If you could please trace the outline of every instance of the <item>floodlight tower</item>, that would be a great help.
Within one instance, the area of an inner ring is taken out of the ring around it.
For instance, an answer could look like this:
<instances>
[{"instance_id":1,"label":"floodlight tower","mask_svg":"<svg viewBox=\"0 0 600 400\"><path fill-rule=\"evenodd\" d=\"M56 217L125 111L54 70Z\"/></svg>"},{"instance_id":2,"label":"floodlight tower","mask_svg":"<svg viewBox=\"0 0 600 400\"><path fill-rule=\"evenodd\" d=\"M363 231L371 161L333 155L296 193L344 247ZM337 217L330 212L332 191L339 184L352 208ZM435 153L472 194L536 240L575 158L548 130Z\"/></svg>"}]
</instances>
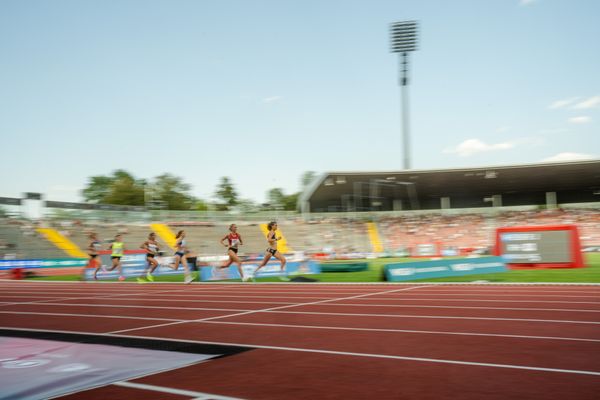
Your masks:
<instances>
[{"instance_id":1,"label":"floodlight tower","mask_svg":"<svg viewBox=\"0 0 600 400\"><path fill-rule=\"evenodd\" d=\"M399 83L401 87L402 109L403 156L403 167L406 171L411 168L410 157L410 144L408 106L408 53L417 50L417 32L418 26L417 21L401 21L390 24L390 36L391 52L395 53L399 53L400 65L400 78Z\"/></svg>"}]
</instances>

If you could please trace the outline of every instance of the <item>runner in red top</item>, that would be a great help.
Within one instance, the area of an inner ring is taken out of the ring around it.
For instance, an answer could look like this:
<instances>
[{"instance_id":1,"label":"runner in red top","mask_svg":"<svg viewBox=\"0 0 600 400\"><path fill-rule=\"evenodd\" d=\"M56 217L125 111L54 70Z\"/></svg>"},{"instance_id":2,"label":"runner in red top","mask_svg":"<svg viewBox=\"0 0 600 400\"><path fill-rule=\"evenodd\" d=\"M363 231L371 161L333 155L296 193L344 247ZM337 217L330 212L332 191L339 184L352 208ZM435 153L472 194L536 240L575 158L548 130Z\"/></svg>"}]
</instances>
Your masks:
<instances>
[{"instance_id":1,"label":"runner in red top","mask_svg":"<svg viewBox=\"0 0 600 400\"><path fill-rule=\"evenodd\" d=\"M223 265L218 268L228 268L231 264L235 262L237 266L240 276L244 282L246 279L244 277L240 259L237 255L238 251L238 246L243 244L241 236L237 231L237 226L234 224L232 224L228 227L230 232L221 239L220 243L229 249L227 251L229 258L228 262L224 265ZM226 239L228 243L223 243Z\"/></svg>"}]
</instances>

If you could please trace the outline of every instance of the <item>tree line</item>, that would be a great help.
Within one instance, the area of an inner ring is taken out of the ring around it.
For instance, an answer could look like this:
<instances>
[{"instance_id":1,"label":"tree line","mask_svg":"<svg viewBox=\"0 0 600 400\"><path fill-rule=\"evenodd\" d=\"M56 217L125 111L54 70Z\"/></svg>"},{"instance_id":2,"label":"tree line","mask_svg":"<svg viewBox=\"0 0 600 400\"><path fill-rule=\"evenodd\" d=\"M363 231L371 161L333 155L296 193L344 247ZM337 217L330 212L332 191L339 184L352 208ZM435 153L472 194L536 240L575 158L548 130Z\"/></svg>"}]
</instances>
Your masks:
<instances>
[{"instance_id":1,"label":"tree line","mask_svg":"<svg viewBox=\"0 0 600 400\"><path fill-rule=\"evenodd\" d=\"M216 187L212 200L195 198L191 193L191 185L184 182L182 178L168 173L163 174L149 180L136 178L132 173L119 169L108 175L91 176L81 194L88 203L139 206L145 206L156 209L183 210L197 210L202 211L211 210L225 211L238 210L244 212L249 212L263 210L296 210L298 198L301 192L287 194L280 188L273 188L267 191L267 203L259 204L252 200L241 198L230 177L222 177ZM308 171L301 175L301 186L303 190L316 176L316 172Z\"/></svg>"}]
</instances>

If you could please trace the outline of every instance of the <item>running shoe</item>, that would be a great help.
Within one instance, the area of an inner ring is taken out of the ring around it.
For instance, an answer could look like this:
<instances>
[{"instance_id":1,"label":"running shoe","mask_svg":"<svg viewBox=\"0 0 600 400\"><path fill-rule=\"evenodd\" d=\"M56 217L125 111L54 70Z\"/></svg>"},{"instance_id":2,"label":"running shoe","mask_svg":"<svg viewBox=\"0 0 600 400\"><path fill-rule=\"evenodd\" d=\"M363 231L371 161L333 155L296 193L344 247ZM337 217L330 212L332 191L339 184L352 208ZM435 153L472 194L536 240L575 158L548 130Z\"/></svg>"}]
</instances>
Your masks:
<instances>
[{"instance_id":1,"label":"running shoe","mask_svg":"<svg viewBox=\"0 0 600 400\"><path fill-rule=\"evenodd\" d=\"M146 275L146 279L151 282L154 282L154 277L148 272Z\"/></svg>"},{"instance_id":2,"label":"running shoe","mask_svg":"<svg viewBox=\"0 0 600 400\"><path fill-rule=\"evenodd\" d=\"M147 282L144 278L138 277L137 280L138 283L143 284L147 283Z\"/></svg>"},{"instance_id":3,"label":"running shoe","mask_svg":"<svg viewBox=\"0 0 600 400\"><path fill-rule=\"evenodd\" d=\"M185 284L189 284L194 280L194 276L190 275L188 275L187 277L186 275L184 282Z\"/></svg>"},{"instance_id":4,"label":"running shoe","mask_svg":"<svg viewBox=\"0 0 600 400\"><path fill-rule=\"evenodd\" d=\"M291 281L290 280L287 276L279 276L279 280L287 282Z\"/></svg>"},{"instance_id":5,"label":"running shoe","mask_svg":"<svg viewBox=\"0 0 600 400\"><path fill-rule=\"evenodd\" d=\"M118 280L120 281L124 281L126 278L125 277L121 275L122 276L119 276Z\"/></svg>"}]
</instances>

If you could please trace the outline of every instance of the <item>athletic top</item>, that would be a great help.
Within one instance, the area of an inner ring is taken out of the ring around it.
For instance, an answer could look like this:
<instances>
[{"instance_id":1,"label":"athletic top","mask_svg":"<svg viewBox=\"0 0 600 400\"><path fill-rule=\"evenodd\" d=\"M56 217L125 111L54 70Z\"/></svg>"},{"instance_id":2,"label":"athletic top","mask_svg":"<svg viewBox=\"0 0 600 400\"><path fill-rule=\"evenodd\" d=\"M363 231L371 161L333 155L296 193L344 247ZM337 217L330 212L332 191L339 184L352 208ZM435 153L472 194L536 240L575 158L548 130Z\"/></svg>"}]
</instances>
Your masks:
<instances>
[{"instance_id":1,"label":"athletic top","mask_svg":"<svg viewBox=\"0 0 600 400\"><path fill-rule=\"evenodd\" d=\"M229 233L227 236L229 247L234 248L238 248L238 246L240 242L240 235L237 233Z\"/></svg>"},{"instance_id":2,"label":"athletic top","mask_svg":"<svg viewBox=\"0 0 600 400\"><path fill-rule=\"evenodd\" d=\"M89 252L93 253L96 253L101 250L101 242L97 240L93 240L95 241L91 241L90 246L89 246L91 251Z\"/></svg>"},{"instance_id":3,"label":"athletic top","mask_svg":"<svg viewBox=\"0 0 600 400\"><path fill-rule=\"evenodd\" d=\"M147 248L147 253L150 254L156 254L158 251L159 247L156 243L150 242L146 242Z\"/></svg>"},{"instance_id":4,"label":"athletic top","mask_svg":"<svg viewBox=\"0 0 600 400\"><path fill-rule=\"evenodd\" d=\"M269 243L270 248L277 250L277 241L276 232L274 231L269 231L269 232L267 235L267 239ZM271 244L271 241L274 240L274 244Z\"/></svg>"},{"instance_id":5,"label":"athletic top","mask_svg":"<svg viewBox=\"0 0 600 400\"><path fill-rule=\"evenodd\" d=\"M112 252L111 256L116 257L121 257L124 253L124 243L122 242L116 242L116 241L112 243Z\"/></svg>"},{"instance_id":6,"label":"athletic top","mask_svg":"<svg viewBox=\"0 0 600 400\"><path fill-rule=\"evenodd\" d=\"M176 245L178 250L183 251L184 246L185 248L186 243L185 239L182 239L178 241L177 240Z\"/></svg>"}]
</instances>

